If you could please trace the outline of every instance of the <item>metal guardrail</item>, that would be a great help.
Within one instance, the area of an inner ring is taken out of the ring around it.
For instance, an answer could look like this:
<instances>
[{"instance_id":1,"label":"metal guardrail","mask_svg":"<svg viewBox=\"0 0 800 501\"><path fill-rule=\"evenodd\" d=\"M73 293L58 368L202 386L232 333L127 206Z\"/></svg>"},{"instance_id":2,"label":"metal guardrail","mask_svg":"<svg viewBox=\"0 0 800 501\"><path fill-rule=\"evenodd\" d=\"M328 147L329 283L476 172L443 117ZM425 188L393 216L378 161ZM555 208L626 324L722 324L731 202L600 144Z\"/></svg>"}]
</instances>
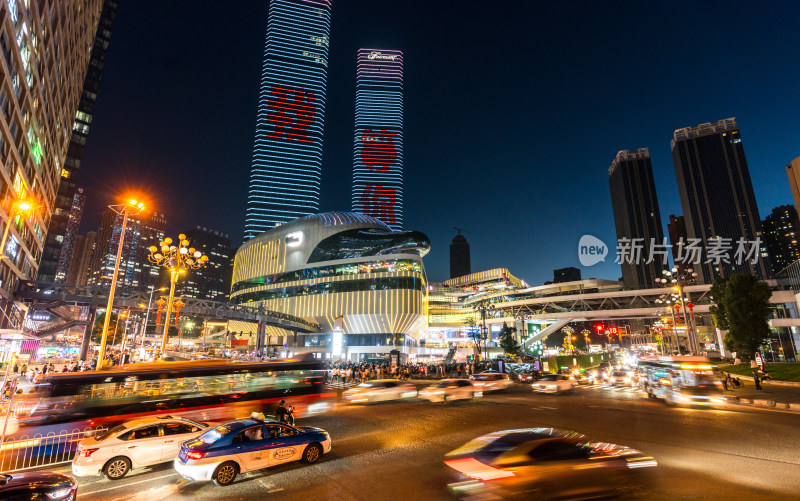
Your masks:
<instances>
[{"instance_id":1,"label":"metal guardrail","mask_svg":"<svg viewBox=\"0 0 800 501\"><path fill-rule=\"evenodd\" d=\"M5 473L28 470L46 466L62 464L71 462L79 441L106 430L106 428L88 428L81 429L75 429L70 432L63 432L56 434L51 432L45 435L36 434L31 437L26 434L13 439L6 439L0 450L0 473Z\"/></svg>"}]
</instances>

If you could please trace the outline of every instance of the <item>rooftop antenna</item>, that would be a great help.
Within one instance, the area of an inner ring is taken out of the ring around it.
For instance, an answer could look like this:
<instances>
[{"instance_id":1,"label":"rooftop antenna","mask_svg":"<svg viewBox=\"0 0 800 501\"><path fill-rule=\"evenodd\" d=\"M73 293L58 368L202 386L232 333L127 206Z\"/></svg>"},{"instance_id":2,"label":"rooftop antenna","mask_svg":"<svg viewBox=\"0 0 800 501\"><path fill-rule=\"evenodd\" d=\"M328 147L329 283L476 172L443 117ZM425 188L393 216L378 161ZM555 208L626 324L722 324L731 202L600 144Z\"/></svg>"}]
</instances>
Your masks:
<instances>
[{"instance_id":1,"label":"rooftop antenna","mask_svg":"<svg viewBox=\"0 0 800 501\"><path fill-rule=\"evenodd\" d=\"M458 234L465 233L469 233L469 232L463 229L458 227L454 227L454 229L456 229L458 233Z\"/></svg>"}]
</instances>

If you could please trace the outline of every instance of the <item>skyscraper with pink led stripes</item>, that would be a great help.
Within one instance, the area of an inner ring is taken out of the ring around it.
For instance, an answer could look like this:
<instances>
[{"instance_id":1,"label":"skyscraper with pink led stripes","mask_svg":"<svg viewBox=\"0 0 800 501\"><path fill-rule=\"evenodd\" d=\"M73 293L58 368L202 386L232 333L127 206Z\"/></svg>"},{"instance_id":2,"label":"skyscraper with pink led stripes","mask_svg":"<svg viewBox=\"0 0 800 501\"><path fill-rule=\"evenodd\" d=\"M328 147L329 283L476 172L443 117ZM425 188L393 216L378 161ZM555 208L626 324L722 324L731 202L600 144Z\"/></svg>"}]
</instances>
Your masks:
<instances>
[{"instance_id":1,"label":"skyscraper with pink led stripes","mask_svg":"<svg viewBox=\"0 0 800 501\"><path fill-rule=\"evenodd\" d=\"M401 51L382 49L359 49L357 57L357 74L352 208L354 212L362 213L380 220L395 230L402 229L403 203L403 55Z\"/></svg>"}]
</instances>

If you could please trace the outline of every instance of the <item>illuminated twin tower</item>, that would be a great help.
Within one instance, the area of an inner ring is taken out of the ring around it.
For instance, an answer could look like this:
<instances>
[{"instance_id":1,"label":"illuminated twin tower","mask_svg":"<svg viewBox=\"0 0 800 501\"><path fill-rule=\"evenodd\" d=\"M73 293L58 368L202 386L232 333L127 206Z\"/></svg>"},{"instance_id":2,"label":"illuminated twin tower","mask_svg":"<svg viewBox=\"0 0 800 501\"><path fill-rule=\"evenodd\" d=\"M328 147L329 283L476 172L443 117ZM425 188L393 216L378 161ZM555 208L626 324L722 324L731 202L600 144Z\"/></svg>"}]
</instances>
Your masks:
<instances>
[{"instance_id":1,"label":"illuminated twin tower","mask_svg":"<svg viewBox=\"0 0 800 501\"><path fill-rule=\"evenodd\" d=\"M323 135L331 12L331 0L271 0L270 3L245 225L245 241L276 226L319 211ZM397 231L402 228L402 186L403 60L401 51L371 49L360 49L357 58L357 82L352 209L380 220Z\"/></svg>"}]
</instances>

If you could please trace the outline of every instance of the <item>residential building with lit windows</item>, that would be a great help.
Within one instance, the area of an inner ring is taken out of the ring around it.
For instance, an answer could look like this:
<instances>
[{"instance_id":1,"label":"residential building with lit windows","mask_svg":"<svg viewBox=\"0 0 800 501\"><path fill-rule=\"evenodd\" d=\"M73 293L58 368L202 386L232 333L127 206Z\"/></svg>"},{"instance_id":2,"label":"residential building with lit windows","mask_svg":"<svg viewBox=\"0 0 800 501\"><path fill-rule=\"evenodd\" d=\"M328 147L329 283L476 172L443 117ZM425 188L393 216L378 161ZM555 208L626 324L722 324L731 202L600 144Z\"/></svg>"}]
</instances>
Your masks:
<instances>
[{"instance_id":1,"label":"residential building with lit windows","mask_svg":"<svg viewBox=\"0 0 800 501\"><path fill-rule=\"evenodd\" d=\"M55 241L60 244L59 257L55 274L54 281L64 283L69 270L75 249L75 245L78 234L86 198L83 188L78 188L73 195L72 205L69 211L69 215L65 229L64 234L56 236ZM42 267L37 278L45 281L42 277ZM44 248L47 249L47 242Z\"/></svg>"},{"instance_id":2,"label":"residential building with lit windows","mask_svg":"<svg viewBox=\"0 0 800 501\"><path fill-rule=\"evenodd\" d=\"M72 246L77 236L75 227L80 225L80 213L76 214L74 210L77 185L79 180L82 162L92 121L98 91L118 7L118 0L104 0L91 51L91 56L84 80L77 111L74 115L66 156L59 181L54 211L49 225L42 257L38 271L37 280L48 282L64 282L72 254Z\"/></svg>"},{"instance_id":3,"label":"residential building with lit windows","mask_svg":"<svg viewBox=\"0 0 800 501\"><path fill-rule=\"evenodd\" d=\"M48 228L53 217L59 185L69 145L73 120L77 112L91 55L91 51L103 4L103 0L3 0L0 4L0 107L0 207L0 231L8 225L13 201L22 198L32 198L37 206L34 216L14 218L4 252L8 257L0 266L0 292L6 311L1 324L21 325L19 310L12 308L11 293L19 281L36 278Z\"/></svg>"},{"instance_id":4,"label":"residential building with lit windows","mask_svg":"<svg viewBox=\"0 0 800 501\"><path fill-rule=\"evenodd\" d=\"M267 327L270 348L282 350L285 343L291 353L311 352L330 359L360 360L385 356L396 347L404 353L418 353L425 350L418 342L428 329L425 309L426 277L422 259L431 247L425 234L416 231L396 232L380 220L358 213L332 212L308 216L282 225L246 242L235 253L231 302L235 304L262 305L265 309L302 317L321 326L320 334L295 334L275 327ZM228 329L234 332L254 332L256 325L230 321Z\"/></svg>"},{"instance_id":5,"label":"residential building with lit windows","mask_svg":"<svg viewBox=\"0 0 800 501\"><path fill-rule=\"evenodd\" d=\"M232 258L231 241L228 235L209 228L198 226L185 232L187 239L192 247L208 256L208 260L204 266L196 270L187 270L186 275L179 283L180 295L187 297L212 300L227 301L230 292L232 272Z\"/></svg>"},{"instance_id":6,"label":"residential building with lit windows","mask_svg":"<svg viewBox=\"0 0 800 501\"><path fill-rule=\"evenodd\" d=\"M794 262L800 259L800 221L795 205L784 205L775 208L762 220L762 227L764 235L765 245L771 261L773 274L777 274Z\"/></svg>"},{"instance_id":7,"label":"residential building with lit windows","mask_svg":"<svg viewBox=\"0 0 800 501\"><path fill-rule=\"evenodd\" d=\"M331 0L271 0L270 4L251 170L245 224L245 241L283 223L317 212L319 208L323 134L331 13Z\"/></svg>"},{"instance_id":8,"label":"residential building with lit windows","mask_svg":"<svg viewBox=\"0 0 800 501\"><path fill-rule=\"evenodd\" d=\"M403 217L403 55L401 51L382 49L358 49L357 64L352 210L383 221L393 229L402 229Z\"/></svg>"}]
</instances>

